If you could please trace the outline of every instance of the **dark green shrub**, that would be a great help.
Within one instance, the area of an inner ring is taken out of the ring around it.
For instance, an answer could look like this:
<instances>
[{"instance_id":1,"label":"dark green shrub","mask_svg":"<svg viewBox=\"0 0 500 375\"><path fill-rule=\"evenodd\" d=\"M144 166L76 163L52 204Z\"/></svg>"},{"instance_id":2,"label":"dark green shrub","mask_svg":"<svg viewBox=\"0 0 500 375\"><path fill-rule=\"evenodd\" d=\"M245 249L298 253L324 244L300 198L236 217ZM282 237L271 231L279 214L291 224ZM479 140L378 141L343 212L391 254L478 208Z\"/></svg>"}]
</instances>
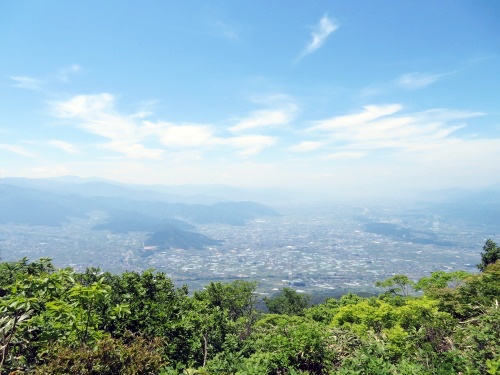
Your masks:
<instances>
[{"instance_id":1,"label":"dark green shrub","mask_svg":"<svg viewBox=\"0 0 500 375\"><path fill-rule=\"evenodd\" d=\"M35 372L36 375L62 375L68 374L91 375L157 375L166 364L161 354L162 342L159 338L148 340L140 336L130 336L125 339L115 339L108 337L98 341L94 347L84 346L76 348L69 348L62 346L55 347L47 361L44 365L38 367Z\"/></svg>"}]
</instances>

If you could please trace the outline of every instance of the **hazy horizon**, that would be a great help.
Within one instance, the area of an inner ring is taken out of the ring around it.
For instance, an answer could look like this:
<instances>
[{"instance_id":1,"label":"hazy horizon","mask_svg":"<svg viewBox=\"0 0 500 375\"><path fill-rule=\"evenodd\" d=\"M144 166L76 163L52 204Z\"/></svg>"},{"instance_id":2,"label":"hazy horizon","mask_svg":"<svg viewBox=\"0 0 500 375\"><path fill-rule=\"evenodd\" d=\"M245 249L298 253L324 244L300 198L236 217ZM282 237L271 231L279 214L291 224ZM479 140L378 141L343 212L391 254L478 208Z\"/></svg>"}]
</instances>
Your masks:
<instances>
[{"instance_id":1,"label":"hazy horizon","mask_svg":"<svg viewBox=\"0 0 500 375\"><path fill-rule=\"evenodd\" d=\"M170 194L173 200L176 196L181 197L192 198L192 204L211 204L224 201L255 201L277 208L291 206L321 206L342 204L363 205L409 205L434 202L460 203L465 201L478 200L478 205L484 198L481 193L500 195L500 185L496 184L472 188L455 187L444 189L426 189L382 194L378 192L371 194L357 190L353 191L326 191L320 187L315 190L301 189L293 186L283 187L257 187L253 188L244 186L217 184L180 184L176 185L131 183L115 180L95 177L61 176L55 177L33 178L7 176L0 178L0 183L40 190L67 192L71 194L82 194L92 196L102 196L103 191L106 195L111 194L111 187L130 189L140 192L160 192L166 194L165 198L167 202ZM83 186L80 190L74 191L72 186ZM102 183L105 185L87 185L91 183ZM41 186L37 181L42 181Z\"/></svg>"},{"instance_id":2,"label":"hazy horizon","mask_svg":"<svg viewBox=\"0 0 500 375\"><path fill-rule=\"evenodd\" d=\"M0 4L0 29L7 37L0 40L4 58L0 63L0 159L0 177L38 178L60 176L94 177L142 185L224 185L250 188L285 189L318 198L333 196L352 199L405 198L427 191L454 188L474 189L500 184L500 25L494 16L500 13L500 2L451 1L365 2L362 7L352 2L255 2L239 3L216 1L205 4L184 1L136 3L111 1L104 3L93 0L79 3L12 1Z\"/></svg>"}]
</instances>

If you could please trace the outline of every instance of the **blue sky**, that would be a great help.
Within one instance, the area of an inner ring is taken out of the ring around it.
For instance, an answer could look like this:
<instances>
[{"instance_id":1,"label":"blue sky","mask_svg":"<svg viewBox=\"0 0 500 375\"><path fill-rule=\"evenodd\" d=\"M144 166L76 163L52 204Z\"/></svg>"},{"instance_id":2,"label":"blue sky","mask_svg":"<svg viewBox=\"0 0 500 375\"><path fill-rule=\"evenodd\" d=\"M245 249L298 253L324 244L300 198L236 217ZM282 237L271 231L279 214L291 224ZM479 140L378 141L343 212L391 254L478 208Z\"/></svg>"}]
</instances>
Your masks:
<instances>
[{"instance_id":1,"label":"blue sky","mask_svg":"<svg viewBox=\"0 0 500 375\"><path fill-rule=\"evenodd\" d=\"M0 2L0 176L48 177L65 175L92 176L144 184L223 184L254 187L285 186L337 194L396 193L424 189L486 186L500 181L500 1L446 1L213 1L13 1Z\"/></svg>"}]
</instances>

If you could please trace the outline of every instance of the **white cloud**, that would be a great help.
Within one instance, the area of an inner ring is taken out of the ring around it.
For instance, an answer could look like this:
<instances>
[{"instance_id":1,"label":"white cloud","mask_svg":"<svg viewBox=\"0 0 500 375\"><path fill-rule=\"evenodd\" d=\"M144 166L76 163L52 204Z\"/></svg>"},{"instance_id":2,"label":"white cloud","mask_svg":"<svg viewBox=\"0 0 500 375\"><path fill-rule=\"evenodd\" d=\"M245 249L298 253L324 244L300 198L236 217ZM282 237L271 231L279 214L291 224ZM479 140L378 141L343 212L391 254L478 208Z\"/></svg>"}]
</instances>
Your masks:
<instances>
[{"instance_id":1,"label":"white cloud","mask_svg":"<svg viewBox=\"0 0 500 375\"><path fill-rule=\"evenodd\" d=\"M31 152L22 147L12 145L4 144L0 144L0 150L4 150L13 153L23 156L33 158L36 156Z\"/></svg>"},{"instance_id":2,"label":"white cloud","mask_svg":"<svg viewBox=\"0 0 500 375\"><path fill-rule=\"evenodd\" d=\"M364 152L350 152L347 151L343 152L338 152L329 154L323 157L323 159L334 159L338 160L353 159L357 159L362 158L368 155L368 153Z\"/></svg>"},{"instance_id":3,"label":"white cloud","mask_svg":"<svg viewBox=\"0 0 500 375\"><path fill-rule=\"evenodd\" d=\"M72 144L64 141L58 140L50 140L48 143L53 146L63 150L67 152L68 153L75 154L79 153L79 150Z\"/></svg>"},{"instance_id":4,"label":"white cloud","mask_svg":"<svg viewBox=\"0 0 500 375\"><path fill-rule=\"evenodd\" d=\"M88 118L95 118L101 116L104 112L112 109L114 102L114 96L108 93L101 93L103 94L91 95L78 95L67 101L59 102L54 102L54 108L57 116L64 118L73 118L77 117L85 119Z\"/></svg>"},{"instance_id":5,"label":"white cloud","mask_svg":"<svg viewBox=\"0 0 500 375\"><path fill-rule=\"evenodd\" d=\"M103 93L96 95L79 95L64 101L53 103L54 114L66 124L77 126L84 131L101 137L95 150L107 149L106 158L98 155L100 163L90 166L79 166L75 158L68 158L67 164L70 171L81 169L87 176L99 172L103 178L118 173L119 178L154 180L165 183L207 181L258 185L275 183L280 184L322 186L329 190L338 186L349 193L365 186L384 192L386 186L438 185L441 178L442 184L458 183L477 177L484 184L493 179L483 171L498 172L498 167L491 161L499 159L500 139L474 139L463 130L469 120L483 113L440 108L412 111L398 103L372 104L309 123L309 128L303 132L300 121L296 127L288 126L294 119L298 107L289 97L277 95L253 100L259 104L254 111L235 120L227 126L203 123L175 122L146 119L151 113L150 108L135 107L134 113L127 114L118 109L114 95ZM277 145L281 146L266 163L257 164L251 161L265 158L250 158L268 149L278 149ZM50 144L70 152L77 150L71 143L51 139ZM29 150L0 144L1 149L31 157ZM283 140L265 134L271 128L273 135L284 128ZM318 184L313 176L322 176L326 184ZM297 171L301 171L301 176L297 179ZM26 159L16 158L26 163Z\"/></svg>"},{"instance_id":6,"label":"white cloud","mask_svg":"<svg viewBox=\"0 0 500 375\"><path fill-rule=\"evenodd\" d=\"M310 130L321 130L326 131L338 128L343 128L351 126L354 126L374 120L378 118L393 114L401 110L402 106L399 104L393 104L391 105L384 105L380 106L372 105L365 106L363 111L358 113L334 117L326 120L316 121Z\"/></svg>"},{"instance_id":7,"label":"white cloud","mask_svg":"<svg viewBox=\"0 0 500 375\"><path fill-rule=\"evenodd\" d=\"M162 143L167 146L176 148L189 147L201 147L211 145L217 142L217 138L214 137L211 127L207 125L189 124L184 124L178 125L166 122L160 122L154 123L146 121L143 129L145 133L155 134L160 137Z\"/></svg>"},{"instance_id":8,"label":"white cloud","mask_svg":"<svg viewBox=\"0 0 500 375\"><path fill-rule=\"evenodd\" d=\"M78 73L82 70L81 66L77 64L72 64L72 65L65 67L59 71L57 75L56 74L57 79L58 79L63 82L68 82L69 80L70 75Z\"/></svg>"},{"instance_id":9,"label":"white cloud","mask_svg":"<svg viewBox=\"0 0 500 375\"><path fill-rule=\"evenodd\" d=\"M239 150L240 155L246 157L256 154L276 143L275 138L262 135L254 135L227 137L216 136L215 127L207 124L173 123L162 121L155 122L142 120L142 116L135 114L126 116L117 112L114 107L114 96L107 93L95 95L78 95L66 101L53 103L54 114L58 117L67 120L74 120L80 128L90 133L106 138L110 141L100 146L106 149L116 151L130 158L161 159L165 153L165 148L185 150L215 149L221 147L228 147ZM156 143L158 147L147 147L146 144ZM255 123L247 128L256 127ZM61 147L62 143L53 145ZM264 126L261 122L258 126ZM159 148L160 144L163 148Z\"/></svg>"},{"instance_id":10,"label":"white cloud","mask_svg":"<svg viewBox=\"0 0 500 375\"><path fill-rule=\"evenodd\" d=\"M68 82L71 75L77 73L81 71L81 66L77 64L73 64L59 70L57 73L46 75L44 79L40 79L27 76L12 76L9 78L15 82L14 87L31 90L41 90L43 85L56 81Z\"/></svg>"},{"instance_id":11,"label":"white cloud","mask_svg":"<svg viewBox=\"0 0 500 375\"><path fill-rule=\"evenodd\" d=\"M147 148L143 145L139 143L123 142L117 141L113 141L102 146L108 149L122 153L126 156L132 159L162 159L163 153L164 155L164 150L160 149Z\"/></svg>"},{"instance_id":12,"label":"white cloud","mask_svg":"<svg viewBox=\"0 0 500 375\"><path fill-rule=\"evenodd\" d=\"M242 156L245 157L256 154L262 151L264 148L272 146L276 144L276 139L273 137L261 135L246 135L248 136L243 136L227 138L221 142L235 148L242 150L238 153Z\"/></svg>"},{"instance_id":13,"label":"white cloud","mask_svg":"<svg viewBox=\"0 0 500 375\"><path fill-rule=\"evenodd\" d=\"M289 146L289 150L293 152L307 152L314 151L324 146L324 142L314 141L303 141L298 144L290 147Z\"/></svg>"},{"instance_id":14,"label":"white cloud","mask_svg":"<svg viewBox=\"0 0 500 375\"><path fill-rule=\"evenodd\" d=\"M234 132L239 132L252 129L282 125L286 125L292 121L297 111L298 107L289 97L282 95L273 95L265 97L254 98L254 102L265 104L272 108L253 111L247 116L238 120L235 126L229 127L229 131Z\"/></svg>"},{"instance_id":15,"label":"white cloud","mask_svg":"<svg viewBox=\"0 0 500 375\"><path fill-rule=\"evenodd\" d=\"M106 93L94 95L78 95L67 101L53 103L54 113L57 117L76 120L79 127L93 134L101 136L110 140L111 142L103 145L108 149L124 154L129 157L136 158L156 159L160 157L163 151L158 149L148 148L138 142L143 140L141 133L141 128L134 119L135 115L127 116L117 113L114 109L114 99L113 95Z\"/></svg>"},{"instance_id":16,"label":"white cloud","mask_svg":"<svg viewBox=\"0 0 500 375\"><path fill-rule=\"evenodd\" d=\"M413 72L401 75L395 79L382 83L368 85L360 90L359 97L365 99L389 93L392 93L396 90L404 89L405 90L416 90L425 88L441 80L447 76L457 73L457 71L452 71L448 72L434 74L422 72Z\"/></svg>"},{"instance_id":17,"label":"white cloud","mask_svg":"<svg viewBox=\"0 0 500 375\"><path fill-rule=\"evenodd\" d=\"M24 89L33 90L37 90L41 89L41 84L42 86L43 82L44 81L30 77L24 76L11 76L10 79L16 82L14 85L15 87Z\"/></svg>"},{"instance_id":18,"label":"white cloud","mask_svg":"<svg viewBox=\"0 0 500 375\"><path fill-rule=\"evenodd\" d=\"M404 74L398 78L396 82L398 86L403 88L412 90L417 89L423 88L432 84L436 82L445 76L452 73L438 74L434 74L414 72L412 73Z\"/></svg>"},{"instance_id":19,"label":"white cloud","mask_svg":"<svg viewBox=\"0 0 500 375\"><path fill-rule=\"evenodd\" d=\"M329 35L335 31L339 28L338 24L337 24L326 15L324 15L316 26L311 34L312 39L311 40L302 53L301 56L302 57L315 51L321 47L325 42Z\"/></svg>"},{"instance_id":20,"label":"white cloud","mask_svg":"<svg viewBox=\"0 0 500 375\"><path fill-rule=\"evenodd\" d=\"M459 120L481 116L485 115L485 113L481 112L467 111L446 109L442 108L436 108L438 109L433 109L425 111L419 113L420 117L427 120L435 120L444 121Z\"/></svg>"},{"instance_id":21,"label":"white cloud","mask_svg":"<svg viewBox=\"0 0 500 375\"><path fill-rule=\"evenodd\" d=\"M238 132L250 129L271 126L279 125L283 125L289 123L293 117L290 111L282 110L258 110L253 112L247 117L242 119L234 126L228 129L232 132Z\"/></svg>"},{"instance_id":22,"label":"white cloud","mask_svg":"<svg viewBox=\"0 0 500 375\"><path fill-rule=\"evenodd\" d=\"M383 149L398 149L402 151L422 151L456 142L458 138L452 136L455 132L466 125L462 122L468 118L482 116L480 112L450 110L446 109L436 109L412 113L401 113L403 107L397 104L378 106L366 106L362 112L332 118L316 122L309 130L309 134L320 133L322 142L328 145L345 148L348 156L364 154L370 150Z\"/></svg>"}]
</instances>

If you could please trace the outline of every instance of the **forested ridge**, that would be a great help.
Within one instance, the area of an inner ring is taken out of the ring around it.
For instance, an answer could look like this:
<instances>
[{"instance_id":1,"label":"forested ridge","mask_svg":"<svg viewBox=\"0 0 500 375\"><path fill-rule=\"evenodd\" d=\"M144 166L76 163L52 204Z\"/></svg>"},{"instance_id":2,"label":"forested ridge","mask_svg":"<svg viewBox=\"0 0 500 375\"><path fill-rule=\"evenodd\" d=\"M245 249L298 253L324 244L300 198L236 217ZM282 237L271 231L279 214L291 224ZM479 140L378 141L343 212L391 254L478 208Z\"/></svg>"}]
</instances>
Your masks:
<instances>
[{"instance_id":1,"label":"forested ridge","mask_svg":"<svg viewBox=\"0 0 500 375\"><path fill-rule=\"evenodd\" d=\"M257 285L251 282L211 283L203 290L190 295L186 287L176 288L166 275L152 270L114 275L92 267L79 274L70 269L55 269L49 258L31 262L26 259L0 264L0 362L2 374L229 374L247 375L256 374L500 374L500 247L489 239L483 248L478 274L437 271L415 282L404 275L397 275L376 284L386 290L377 297L364 298L351 293L311 307L307 296L285 287L278 295L262 299L255 293ZM258 307L266 305L266 313Z\"/></svg>"}]
</instances>

